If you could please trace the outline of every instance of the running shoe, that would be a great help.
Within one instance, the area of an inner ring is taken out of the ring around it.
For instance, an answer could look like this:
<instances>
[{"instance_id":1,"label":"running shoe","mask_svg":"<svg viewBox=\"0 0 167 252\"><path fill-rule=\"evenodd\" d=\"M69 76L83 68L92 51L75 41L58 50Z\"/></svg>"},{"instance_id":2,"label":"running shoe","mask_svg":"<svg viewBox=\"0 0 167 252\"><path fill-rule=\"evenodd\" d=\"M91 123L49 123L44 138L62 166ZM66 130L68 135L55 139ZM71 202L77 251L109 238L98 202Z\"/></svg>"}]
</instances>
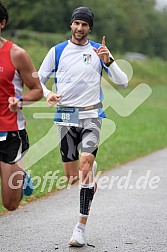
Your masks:
<instances>
[{"instance_id":1,"label":"running shoe","mask_svg":"<svg viewBox=\"0 0 167 252\"><path fill-rule=\"evenodd\" d=\"M85 244L84 232L80 229L79 228L75 228L73 232L73 234L70 240L70 241L69 245L73 247L83 247Z\"/></svg>"},{"instance_id":2,"label":"running shoe","mask_svg":"<svg viewBox=\"0 0 167 252\"><path fill-rule=\"evenodd\" d=\"M23 181L23 185L22 189L23 195L28 196L29 196L33 193L34 187L34 185L32 179L29 174L25 171L24 170Z\"/></svg>"}]
</instances>

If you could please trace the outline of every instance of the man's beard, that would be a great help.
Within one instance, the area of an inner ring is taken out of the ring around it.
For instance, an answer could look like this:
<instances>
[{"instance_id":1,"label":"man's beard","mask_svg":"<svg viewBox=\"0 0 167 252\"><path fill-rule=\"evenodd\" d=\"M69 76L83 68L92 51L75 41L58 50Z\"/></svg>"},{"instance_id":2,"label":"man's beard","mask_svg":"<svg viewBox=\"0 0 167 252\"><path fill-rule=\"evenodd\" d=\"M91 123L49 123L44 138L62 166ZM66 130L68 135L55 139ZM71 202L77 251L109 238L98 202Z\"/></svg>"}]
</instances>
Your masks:
<instances>
[{"instance_id":1,"label":"man's beard","mask_svg":"<svg viewBox=\"0 0 167 252\"><path fill-rule=\"evenodd\" d=\"M81 41L87 37L87 34L77 33L83 35L80 37L79 38L76 34L76 32L73 33L74 38L80 42Z\"/></svg>"}]
</instances>

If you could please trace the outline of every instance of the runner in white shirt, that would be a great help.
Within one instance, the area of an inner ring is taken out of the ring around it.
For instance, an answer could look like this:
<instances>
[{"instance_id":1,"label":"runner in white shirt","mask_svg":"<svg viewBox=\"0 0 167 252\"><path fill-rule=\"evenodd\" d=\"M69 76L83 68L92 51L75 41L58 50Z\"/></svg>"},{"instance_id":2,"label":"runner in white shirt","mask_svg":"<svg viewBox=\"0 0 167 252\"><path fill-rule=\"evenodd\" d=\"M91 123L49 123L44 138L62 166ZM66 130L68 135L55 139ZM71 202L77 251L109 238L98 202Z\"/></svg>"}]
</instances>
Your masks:
<instances>
[{"instance_id":1,"label":"runner in white shirt","mask_svg":"<svg viewBox=\"0 0 167 252\"><path fill-rule=\"evenodd\" d=\"M126 75L118 66L105 44L105 37L103 37L101 44L89 40L87 36L91 32L93 25L93 21L94 15L90 9L86 7L79 7L72 12L71 23L72 38L51 48L44 60L39 71L39 75L45 96L49 105L52 106L57 102L57 109L54 120L58 124L58 128L60 143L60 147L65 173L69 181L77 182L79 175L79 169L81 174L80 203L80 216L79 221L76 226L70 241L70 246L81 246L85 245L84 231L87 220L96 185L94 183L94 170L96 167L95 158L97 153L102 119L105 115L102 106L103 95L101 85L101 81L102 69L104 68L114 83L124 88L128 86L128 80ZM46 88L45 84L52 74L55 74L56 94Z\"/></svg>"}]
</instances>

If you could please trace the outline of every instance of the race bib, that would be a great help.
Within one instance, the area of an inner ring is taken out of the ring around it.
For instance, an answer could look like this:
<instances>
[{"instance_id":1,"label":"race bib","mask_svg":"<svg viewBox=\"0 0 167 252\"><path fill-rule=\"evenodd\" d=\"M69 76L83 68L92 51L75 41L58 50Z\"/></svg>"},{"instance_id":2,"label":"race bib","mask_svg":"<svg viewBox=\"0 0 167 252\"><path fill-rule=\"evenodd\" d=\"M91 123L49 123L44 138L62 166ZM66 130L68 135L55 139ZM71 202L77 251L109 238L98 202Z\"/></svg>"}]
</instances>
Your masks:
<instances>
[{"instance_id":1,"label":"race bib","mask_svg":"<svg viewBox=\"0 0 167 252\"><path fill-rule=\"evenodd\" d=\"M79 110L77 108L73 107L66 107L60 106L62 107L58 107L55 113L54 119L54 123L59 124L57 125L72 126L76 126L76 127L78 126L79 118Z\"/></svg>"}]
</instances>

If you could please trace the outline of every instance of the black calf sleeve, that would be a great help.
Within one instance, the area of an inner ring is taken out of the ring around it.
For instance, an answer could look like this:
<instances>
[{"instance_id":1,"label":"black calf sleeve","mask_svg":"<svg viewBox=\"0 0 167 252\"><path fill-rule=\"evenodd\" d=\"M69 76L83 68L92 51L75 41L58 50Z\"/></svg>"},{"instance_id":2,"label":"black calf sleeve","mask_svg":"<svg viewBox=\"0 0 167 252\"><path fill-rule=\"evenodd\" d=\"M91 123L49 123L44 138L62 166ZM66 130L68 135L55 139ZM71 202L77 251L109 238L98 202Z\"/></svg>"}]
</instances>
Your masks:
<instances>
[{"instance_id":1,"label":"black calf sleeve","mask_svg":"<svg viewBox=\"0 0 167 252\"><path fill-rule=\"evenodd\" d=\"M87 188L81 187L80 194L80 215L81 217L85 217L86 218L89 214L90 209L94 194L94 187L90 188Z\"/></svg>"}]
</instances>

